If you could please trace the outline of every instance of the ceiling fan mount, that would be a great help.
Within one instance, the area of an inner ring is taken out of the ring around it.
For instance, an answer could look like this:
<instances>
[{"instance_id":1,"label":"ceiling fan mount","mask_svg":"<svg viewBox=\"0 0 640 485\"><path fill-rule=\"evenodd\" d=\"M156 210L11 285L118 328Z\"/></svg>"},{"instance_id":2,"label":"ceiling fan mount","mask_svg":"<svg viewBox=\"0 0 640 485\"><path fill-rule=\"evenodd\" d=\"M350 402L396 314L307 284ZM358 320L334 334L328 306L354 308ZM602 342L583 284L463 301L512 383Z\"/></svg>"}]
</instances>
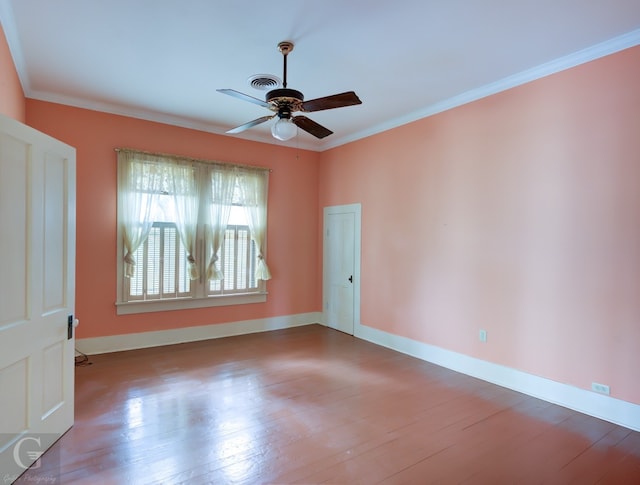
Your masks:
<instances>
[{"instance_id":1,"label":"ceiling fan mount","mask_svg":"<svg viewBox=\"0 0 640 485\"><path fill-rule=\"evenodd\" d=\"M311 112L362 104L355 92L351 91L311 100L305 102L303 93L297 90L287 88L287 57L294 47L294 43L287 41L278 43L278 48L283 56L283 87L269 91L266 95L264 101L231 89L218 89L217 91L267 108L276 113L270 116L264 116L227 131L231 134L239 133L278 116L279 120L272 128L272 135L281 140L286 140L295 136L295 126L320 139L330 135L332 131L302 115L292 116L294 112ZM280 123L282 130L277 129Z\"/></svg>"},{"instance_id":2,"label":"ceiling fan mount","mask_svg":"<svg viewBox=\"0 0 640 485\"><path fill-rule=\"evenodd\" d=\"M283 41L278 44L278 48L281 53L285 56L292 52L294 45L292 42L288 41Z\"/></svg>"}]
</instances>

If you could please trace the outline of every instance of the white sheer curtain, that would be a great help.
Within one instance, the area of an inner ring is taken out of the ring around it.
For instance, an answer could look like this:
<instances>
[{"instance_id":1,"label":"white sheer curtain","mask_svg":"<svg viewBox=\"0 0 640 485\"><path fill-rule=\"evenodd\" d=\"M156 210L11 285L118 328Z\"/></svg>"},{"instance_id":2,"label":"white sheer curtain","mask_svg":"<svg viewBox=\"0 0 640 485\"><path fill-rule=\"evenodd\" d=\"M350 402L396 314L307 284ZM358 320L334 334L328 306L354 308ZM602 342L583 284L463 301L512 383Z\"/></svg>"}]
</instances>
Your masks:
<instances>
[{"instance_id":1,"label":"white sheer curtain","mask_svg":"<svg viewBox=\"0 0 640 485\"><path fill-rule=\"evenodd\" d=\"M198 215L200 199L200 195L199 184L196 178L196 169L191 163L185 162L176 162L170 165L171 171L171 180L169 185L173 194L173 199L176 219L175 223L187 256L189 276L190 280L197 280L199 277L199 272L195 257L198 222Z\"/></svg>"},{"instance_id":2,"label":"white sheer curtain","mask_svg":"<svg viewBox=\"0 0 640 485\"><path fill-rule=\"evenodd\" d=\"M152 210L157 198L162 182L162 170L157 164L145 162L137 158L135 153L119 151L118 156L119 185L118 192L118 204L125 251L124 260L126 277L134 277L136 260L133 255L147 237L153 224L151 217Z\"/></svg>"},{"instance_id":3,"label":"white sheer curtain","mask_svg":"<svg viewBox=\"0 0 640 485\"><path fill-rule=\"evenodd\" d=\"M238 174L241 199L241 203L244 207L251 236L255 243L257 251L257 263L255 275L256 279L261 280L267 280L271 279L271 275L264 257L264 252L266 240L267 218L268 180L269 175L269 171L259 171L240 169Z\"/></svg>"},{"instance_id":4,"label":"white sheer curtain","mask_svg":"<svg viewBox=\"0 0 640 485\"><path fill-rule=\"evenodd\" d=\"M207 239L209 243L211 255L207 269L207 280L222 280L224 275L221 269L217 267L218 253L224 240L224 236L233 200L233 196L236 179L236 171L232 168L227 168L220 166L211 166L209 169L210 197L208 197L209 209L207 229L208 229Z\"/></svg>"},{"instance_id":5,"label":"white sheer curtain","mask_svg":"<svg viewBox=\"0 0 640 485\"><path fill-rule=\"evenodd\" d=\"M218 263L218 255L223 244L232 206L236 202L244 207L248 226L257 251L256 280L270 280L271 275L265 260L268 177L268 170L214 162L205 162L166 155L148 153L125 149L118 149L118 210L124 248L124 275L132 278L136 273L135 253L147 238L155 221L175 222L182 243L187 254L188 275L191 280L197 280L205 267L207 280L223 280L224 274ZM207 260L196 262L196 249L199 232L204 230L208 247Z\"/></svg>"}]
</instances>

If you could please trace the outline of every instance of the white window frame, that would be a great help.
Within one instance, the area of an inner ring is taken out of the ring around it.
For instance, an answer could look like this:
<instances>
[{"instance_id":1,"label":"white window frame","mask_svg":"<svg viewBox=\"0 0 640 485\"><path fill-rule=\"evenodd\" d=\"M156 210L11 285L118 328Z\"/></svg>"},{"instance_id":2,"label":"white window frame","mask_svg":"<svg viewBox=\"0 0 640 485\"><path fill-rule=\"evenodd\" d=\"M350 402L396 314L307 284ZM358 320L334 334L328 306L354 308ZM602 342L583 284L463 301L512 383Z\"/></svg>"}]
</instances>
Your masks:
<instances>
[{"instance_id":1,"label":"white window frame","mask_svg":"<svg viewBox=\"0 0 640 485\"><path fill-rule=\"evenodd\" d=\"M177 310L260 303L266 302L268 293L266 289L266 281L258 280L258 289L250 292L242 291L226 291L222 294L209 294L209 282L206 278L206 264L200 264L200 276L198 280L191 281L191 295L182 297L159 299L133 300L129 298L128 292L129 288L125 281L123 259L125 252L121 225L118 218L117 227L117 292L116 311L118 315ZM208 261L207 245L203 235L204 231L199 229L196 246L196 261ZM267 254L266 241L262 245L262 253L265 258Z\"/></svg>"}]
</instances>

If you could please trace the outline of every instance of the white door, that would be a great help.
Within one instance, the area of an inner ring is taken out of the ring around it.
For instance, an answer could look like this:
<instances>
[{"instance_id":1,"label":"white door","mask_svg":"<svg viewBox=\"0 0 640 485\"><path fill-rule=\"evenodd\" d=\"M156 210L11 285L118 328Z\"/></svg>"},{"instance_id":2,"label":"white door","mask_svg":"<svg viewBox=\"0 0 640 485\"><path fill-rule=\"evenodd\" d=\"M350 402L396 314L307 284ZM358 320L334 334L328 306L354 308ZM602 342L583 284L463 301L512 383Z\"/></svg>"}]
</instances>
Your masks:
<instances>
[{"instance_id":1,"label":"white door","mask_svg":"<svg viewBox=\"0 0 640 485\"><path fill-rule=\"evenodd\" d=\"M327 326L344 332L353 335L356 322L359 322L359 295L360 229L360 204L353 205L328 207L324 209L324 231L323 294L325 322Z\"/></svg>"},{"instance_id":2,"label":"white door","mask_svg":"<svg viewBox=\"0 0 640 485\"><path fill-rule=\"evenodd\" d=\"M72 426L74 413L74 352L73 321L75 286L75 149L12 119L0 115L0 469L3 482L12 482L44 451Z\"/></svg>"}]
</instances>

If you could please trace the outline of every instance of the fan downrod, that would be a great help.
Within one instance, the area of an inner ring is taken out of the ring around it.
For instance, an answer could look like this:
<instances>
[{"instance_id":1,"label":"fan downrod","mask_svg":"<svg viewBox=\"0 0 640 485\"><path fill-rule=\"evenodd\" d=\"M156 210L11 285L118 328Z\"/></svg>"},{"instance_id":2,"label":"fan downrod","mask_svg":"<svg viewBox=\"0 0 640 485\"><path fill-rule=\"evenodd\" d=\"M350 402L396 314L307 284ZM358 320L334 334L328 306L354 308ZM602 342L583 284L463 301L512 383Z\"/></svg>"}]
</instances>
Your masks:
<instances>
[{"instance_id":1,"label":"fan downrod","mask_svg":"<svg viewBox=\"0 0 640 485\"><path fill-rule=\"evenodd\" d=\"M294 46L293 42L287 41L283 41L278 44L278 50L282 53L283 57L283 88L287 89L287 57L289 53L293 50Z\"/></svg>"},{"instance_id":2,"label":"fan downrod","mask_svg":"<svg viewBox=\"0 0 640 485\"><path fill-rule=\"evenodd\" d=\"M289 115L284 117L289 117L291 112L300 111L304 100L303 94L299 91L287 88L287 55L294 49L294 44L289 41L283 41L278 44L278 48L283 56L283 88L271 90L266 95L266 102L272 105L270 109L279 113L284 109Z\"/></svg>"}]
</instances>

